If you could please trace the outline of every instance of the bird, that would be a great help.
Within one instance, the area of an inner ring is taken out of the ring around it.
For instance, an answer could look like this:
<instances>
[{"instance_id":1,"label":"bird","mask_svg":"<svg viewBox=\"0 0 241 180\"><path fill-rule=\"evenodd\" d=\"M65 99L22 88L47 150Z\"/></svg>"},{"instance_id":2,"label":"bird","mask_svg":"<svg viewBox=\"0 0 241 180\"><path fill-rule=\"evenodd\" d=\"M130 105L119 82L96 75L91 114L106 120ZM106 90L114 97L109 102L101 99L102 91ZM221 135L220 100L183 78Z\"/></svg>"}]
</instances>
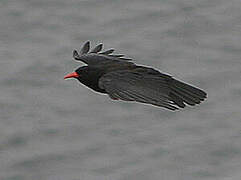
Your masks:
<instances>
[{"instance_id":1,"label":"bird","mask_svg":"<svg viewBox=\"0 0 241 180\"><path fill-rule=\"evenodd\" d=\"M140 65L133 63L131 58L127 58L122 54L113 54L114 50L113 48L103 51L102 50L103 46L102 42L90 50L90 41L86 41L79 52L77 50L73 50L73 58L77 61L82 61L85 65L78 68L72 73L67 74L63 79L73 78L77 79L81 83L93 90L102 94L108 95L112 100L132 101L151 105L174 111L178 109L183 108L187 105L193 106L199 104L207 98L207 93L200 89L189 84L176 79L170 75L161 72L153 68Z\"/></svg>"}]
</instances>

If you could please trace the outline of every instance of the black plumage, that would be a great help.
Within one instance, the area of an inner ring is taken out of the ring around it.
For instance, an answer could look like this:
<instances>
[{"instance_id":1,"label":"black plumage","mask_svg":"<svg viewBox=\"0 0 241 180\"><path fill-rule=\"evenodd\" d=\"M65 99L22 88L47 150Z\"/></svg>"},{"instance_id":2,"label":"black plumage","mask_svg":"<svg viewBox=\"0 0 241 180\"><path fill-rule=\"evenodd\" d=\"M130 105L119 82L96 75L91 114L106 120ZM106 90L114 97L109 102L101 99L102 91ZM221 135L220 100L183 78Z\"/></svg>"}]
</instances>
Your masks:
<instances>
[{"instance_id":1,"label":"black plumage","mask_svg":"<svg viewBox=\"0 0 241 180\"><path fill-rule=\"evenodd\" d=\"M184 108L187 104L191 106L198 104L208 96L203 90L175 79L171 76L160 72L152 68L134 64L130 58L125 58L123 54L119 55L112 54L114 49L107 50L103 52L99 52L102 50L103 44L97 45L94 49L90 51L90 42L88 41L83 46L79 53L75 49L73 52L73 56L75 60L84 62L88 65L79 68L73 73L69 74L64 78L77 78L81 83L94 90L101 93L108 94L110 98L116 100L133 101L150 104L157 106L166 108L170 110L175 110L179 108Z\"/></svg>"}]
</instances>

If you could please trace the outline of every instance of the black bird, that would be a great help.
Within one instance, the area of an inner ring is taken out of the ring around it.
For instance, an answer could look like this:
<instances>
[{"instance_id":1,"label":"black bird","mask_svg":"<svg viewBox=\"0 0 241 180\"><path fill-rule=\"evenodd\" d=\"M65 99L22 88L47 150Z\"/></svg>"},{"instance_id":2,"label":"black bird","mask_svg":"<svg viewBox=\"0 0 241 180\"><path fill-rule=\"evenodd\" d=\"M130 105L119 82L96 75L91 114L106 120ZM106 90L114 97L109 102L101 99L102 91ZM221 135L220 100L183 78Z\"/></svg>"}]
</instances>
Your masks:
<instances>
[{"instance_id":1,"label":"black bird","mask_svg":"<svg viewBox=\"0 0 241 180\"><path fill-rule=\"evenodd\" d=\"M76 78L83 84L97 92L108 94L110 98L116 100L133 101L150 104L157 106L166 108L170 110L175 110L179 108L184 108L186 104L193 106L200 103L208 96L204 91L185 83L175 79L172 76L162 73L155 69L134 64L129 58L125 58L123 54L112 54L115 49L110 49L103 52L99 52L102 50L103 44L98 45L90 51L90 43L88 40L83 46L79 53L75 49L73 52L73 58L78 61L81 61L88 65L80 67L73 72L65 76L64 79L71 78Z\"/></svg>"}]
</instances>

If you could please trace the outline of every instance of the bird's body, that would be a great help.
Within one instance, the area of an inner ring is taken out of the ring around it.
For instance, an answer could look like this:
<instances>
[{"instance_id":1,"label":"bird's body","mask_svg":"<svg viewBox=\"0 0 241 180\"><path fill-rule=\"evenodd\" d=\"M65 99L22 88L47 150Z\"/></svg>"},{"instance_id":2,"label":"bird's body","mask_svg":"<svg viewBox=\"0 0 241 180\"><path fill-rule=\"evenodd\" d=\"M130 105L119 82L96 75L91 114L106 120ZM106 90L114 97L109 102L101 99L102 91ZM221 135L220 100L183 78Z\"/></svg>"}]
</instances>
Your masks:
<instances>
[{"instance_id":1,"label":"bird's body","mask_svg":"<svg viewBox=\"0 0 241 180\"><path fill-rule=\"evenodd\" d=\"M205 99L207 94L204 91L175 79L172 76L162 73L155 69L134 64L130 59L123 58L123 55L110 55L114 50L110 50L100 53L99 52L102 48L102 44L98 45L89 54L89 41L83 47L79 55L76 50L72 53L76 60L82 61L88 65L78 68L75 72L68 75L64 78L69 78L73 77L78 79L83 84L97 92L108 94L111 98L115 100L134 101L151 104L157 106L164 107L170 110L175 110L179 107L184 108L185 104L192 105L198 104Z\"/></svg>"}]
</instances>

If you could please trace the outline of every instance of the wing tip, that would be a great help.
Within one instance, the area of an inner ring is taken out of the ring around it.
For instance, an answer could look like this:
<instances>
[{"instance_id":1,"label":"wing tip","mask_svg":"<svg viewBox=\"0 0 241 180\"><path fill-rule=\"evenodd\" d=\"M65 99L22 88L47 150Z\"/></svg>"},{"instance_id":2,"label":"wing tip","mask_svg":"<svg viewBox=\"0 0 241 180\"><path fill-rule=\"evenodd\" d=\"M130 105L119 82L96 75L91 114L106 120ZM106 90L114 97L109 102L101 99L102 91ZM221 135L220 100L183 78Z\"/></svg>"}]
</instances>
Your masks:
<instances>
[{"instance_id":1,"label":"wing tip","mask_svg":"<svg viewBox=\"0 0 241 180\"><path fill-rule=\"evenodd\" d=\"M130 58L124 57L124 55L122 54L112 54L114 51L114 49L112 48L101 52L102 49L104 45L103 43L100 43L97 45L90 51L90 48L91 44L89 40L87 40L83 45L80 51L78 52L77 50L73 50L73 55L74 59L79 60L80 60L81 56L89 54L95 54L105 56L110 58L114 58L114 60L129 61L133 60Z\"/></svg>"}]
</instances>

